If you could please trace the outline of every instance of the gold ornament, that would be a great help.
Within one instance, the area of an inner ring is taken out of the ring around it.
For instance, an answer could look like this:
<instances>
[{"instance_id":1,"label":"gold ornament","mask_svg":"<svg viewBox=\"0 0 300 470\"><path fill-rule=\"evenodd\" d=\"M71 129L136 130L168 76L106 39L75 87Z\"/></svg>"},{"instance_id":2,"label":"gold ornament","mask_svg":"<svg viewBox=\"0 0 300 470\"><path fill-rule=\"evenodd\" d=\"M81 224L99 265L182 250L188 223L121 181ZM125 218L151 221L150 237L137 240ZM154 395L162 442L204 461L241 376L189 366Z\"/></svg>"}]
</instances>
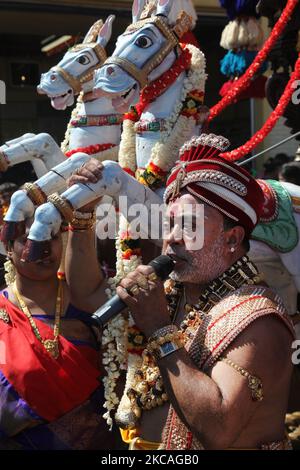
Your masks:
<instances>
[{"instance_id":1,"label":"gold ornament","mask_svg":"<svg viewBox=\"0 0 300 470\"><path fill-rule=\"evenodd\" d=\"M25 315L28 319L31 326L34 334L41 343L49 355L51 355L54 359L58 359L59 355L59 344L60 322L62 311L64 305L63 298L63 287L61 281L59 281L57 298L56 301L55 319L54 328L54 338L45 340L42 338L38 328L34 320L30 311L21 295L18 290L15 282L12 287L13 292L19 304L21 309Z\"/></svg>"},{"instance_id":2,"label":"gold ornament","mask_svg":"<svg viewBox=\"0 0 300 470\"><path fill-rule=\"evenodd\" d=\"M0 309L0 320L1 320L8 324L10 322L10 318L6 310L4 309Z\"/></svg>"}]
</instances>

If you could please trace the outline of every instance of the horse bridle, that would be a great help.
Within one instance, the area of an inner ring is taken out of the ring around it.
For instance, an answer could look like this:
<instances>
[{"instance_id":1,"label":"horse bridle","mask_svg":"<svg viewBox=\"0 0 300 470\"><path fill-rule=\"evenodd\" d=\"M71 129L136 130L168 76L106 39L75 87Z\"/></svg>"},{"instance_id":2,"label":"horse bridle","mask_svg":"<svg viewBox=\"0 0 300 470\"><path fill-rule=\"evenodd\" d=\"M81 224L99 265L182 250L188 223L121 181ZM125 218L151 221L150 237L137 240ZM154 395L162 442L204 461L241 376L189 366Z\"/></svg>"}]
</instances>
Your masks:
<instances>
[{"instance_id":1,"label":"horse bridle","mask_svg":"<svg viewBox=\"0 0 300 470\"><path fill-rule=\"evenodd\" d=\"M154 24L160 31L167 40L161 50L160 50L140 68L135 65L134 63L127 59L120 57L111 57L106 60L103 65L116 65L118 66L134 78L139 84L142 89L149 83L149 75L167 56L175 47L179 45L179 38L168 25L160 16L152 16L152 17L141 20L129 26L126 30L123 35L127 35L139 30L147 24Z\"/></svg>"},{"instance_id":2,"label":"horse bridle","mask_svg":"<svg viewBox=\"0 0 300 470\"><path fill-rule=\"evenodd\" d=\"M93 79L94 71L99 68L106 62L107 56L105 49L101 45L97 43L85 43L78 45L74 46L71 50L73 52L77 52L84 49L89 48L93 49L96 55L99 60L99 64L95 66L92 66L86 71L77 77L66 71L63 67L57 66L52 67L51 71L58 73L70 86L73 90L75 94L79 94L81 92L83 84L88 82Z\"/></svg>"}]
</instances>

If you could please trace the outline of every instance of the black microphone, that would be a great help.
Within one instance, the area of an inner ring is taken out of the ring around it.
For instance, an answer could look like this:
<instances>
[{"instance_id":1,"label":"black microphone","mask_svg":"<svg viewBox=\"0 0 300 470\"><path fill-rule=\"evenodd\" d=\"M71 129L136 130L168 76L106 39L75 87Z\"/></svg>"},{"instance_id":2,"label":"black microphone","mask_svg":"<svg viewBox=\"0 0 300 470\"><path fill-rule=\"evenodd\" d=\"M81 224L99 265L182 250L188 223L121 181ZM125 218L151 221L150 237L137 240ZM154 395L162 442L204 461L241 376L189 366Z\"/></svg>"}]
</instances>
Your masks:
<instances>
[{"instance_id":1,"label":"black microphone","mask_svg":"<svg viewBox=\"0 0 300 470\"><path fill-rule=\"evenodd\" d=\"M115 295L93 314L91 318L92 322L91 323L96 326L102 327L109 321L127 307L124 301L120 299L119 295ZM149 264L154 270L157 276L163 281L167 279L169 275L172 271L174 267L174 261L170 257L165 255L161 255L154 259Z\"/></svg>"}]
</instances>

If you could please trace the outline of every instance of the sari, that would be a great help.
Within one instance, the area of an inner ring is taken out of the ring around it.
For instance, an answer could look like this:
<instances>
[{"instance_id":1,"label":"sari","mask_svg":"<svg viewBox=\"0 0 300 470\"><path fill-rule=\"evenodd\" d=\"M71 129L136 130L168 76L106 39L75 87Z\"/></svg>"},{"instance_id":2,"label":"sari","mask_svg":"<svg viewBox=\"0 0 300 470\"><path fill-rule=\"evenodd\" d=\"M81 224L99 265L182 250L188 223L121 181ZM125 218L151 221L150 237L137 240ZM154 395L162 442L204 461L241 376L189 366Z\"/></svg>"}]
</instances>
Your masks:
<instances>
[{"instance_id":1,"label":"sari","mask_svg":"<svg viewBox=\"0 0 300 470\"><path fill-rule=\"evenodd\" d=\"M89 450L112 449L121 448L117 432L110 432L105 421L102 417L104 400L103 388L100 384L101 374L99 363L100 355L95 335L89 323L89 314L78 310L70 304L61 322L61 334L59 338L59 358L55 359L49 355L35 335L24 313L8 300L8 293L4 291L0 298L0 450ZM33 315L41 336L45 339L53 339L53 317Z\"/></svg>"}]
</instances>

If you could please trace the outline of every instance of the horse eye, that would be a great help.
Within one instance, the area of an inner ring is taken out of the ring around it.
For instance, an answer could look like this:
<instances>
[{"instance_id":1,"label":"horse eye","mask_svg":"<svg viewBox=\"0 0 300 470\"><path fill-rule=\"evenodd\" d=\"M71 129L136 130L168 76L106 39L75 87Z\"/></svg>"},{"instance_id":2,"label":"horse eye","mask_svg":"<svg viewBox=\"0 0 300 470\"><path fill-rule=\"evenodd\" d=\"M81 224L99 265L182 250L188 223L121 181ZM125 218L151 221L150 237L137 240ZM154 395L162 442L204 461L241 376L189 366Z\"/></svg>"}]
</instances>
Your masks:
<instances>
[{"instance_id":1,"label":"horse eye","mask_svg":"<svg viewBox=\"0 0 300 470\"><path fill-rule=\"evenodd\" d=\"M81 64L84 65L86 65L90 63L90 59L87 56L83 55L81 56L76 60Z\"/></svg>"},{"instance_id":2,"label":"horse eye","mask_svg":"<svg viewBox=\"0 0 300 470\"><path fill-rule=\"evenodd\" d=\"M147 48L151 46L152 46L153 42L152 41L149 37L145 36L140 36L142 37L137 38L135 42L135 46L136 45L141 48Z\"/></svg>"}]
</instances>

